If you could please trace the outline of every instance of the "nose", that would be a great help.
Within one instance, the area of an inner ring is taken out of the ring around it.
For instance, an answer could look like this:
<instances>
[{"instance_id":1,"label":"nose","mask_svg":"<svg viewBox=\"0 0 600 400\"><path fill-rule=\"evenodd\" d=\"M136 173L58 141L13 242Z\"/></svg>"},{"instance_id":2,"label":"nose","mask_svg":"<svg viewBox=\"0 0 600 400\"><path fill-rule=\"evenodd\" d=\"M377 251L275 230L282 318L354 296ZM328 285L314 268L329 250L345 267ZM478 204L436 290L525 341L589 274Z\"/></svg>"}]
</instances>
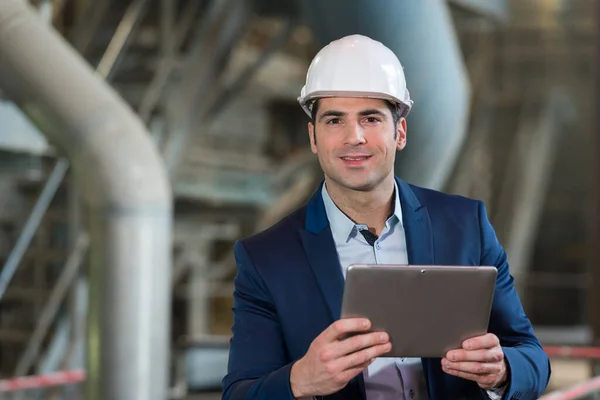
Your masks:
<instances>
[{"instance_id":1,"label":"nose","mask_svg":"<svg viewBox=\"0 0 600 400\"><path fill-rule=\"evenodd\" d=\"M365 143L366 141L363 130L360 124L355 123L353 124L347 124L346 126L345 139L345 144L351 146L357 146Z\"/></svg>"}]
</instances>

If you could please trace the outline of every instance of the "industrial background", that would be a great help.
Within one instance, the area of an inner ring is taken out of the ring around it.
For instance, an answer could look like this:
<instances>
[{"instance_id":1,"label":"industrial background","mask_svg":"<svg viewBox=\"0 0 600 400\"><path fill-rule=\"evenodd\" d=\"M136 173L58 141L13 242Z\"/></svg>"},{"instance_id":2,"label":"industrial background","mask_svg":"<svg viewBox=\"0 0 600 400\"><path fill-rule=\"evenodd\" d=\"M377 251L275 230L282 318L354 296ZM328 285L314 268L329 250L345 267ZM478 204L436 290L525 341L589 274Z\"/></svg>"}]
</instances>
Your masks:
<instances>
[{"instance_id":1,"label":"industrial background","mask_svg":"<svg viewBox=\"0 0 600 400\"><path fill-rule=\"evenodd\" d=\"M232 247L235 240L265 228L303 203L322 178L316 158L309 152L306 117L297 102L308 65L320 47L346 34L361 33L383 42L397 54L403 64L415 106L408 119L408 148L398 155L397 174L411 183L484 200L509 260L523 304L552 361L553 375L547 397L567 399L600 399L600 121L598 117L599 1L592 0L53 0L0 0L0 265L0 399L217 399L226 368L235 268Z\"/></svg>"}]
</instances>

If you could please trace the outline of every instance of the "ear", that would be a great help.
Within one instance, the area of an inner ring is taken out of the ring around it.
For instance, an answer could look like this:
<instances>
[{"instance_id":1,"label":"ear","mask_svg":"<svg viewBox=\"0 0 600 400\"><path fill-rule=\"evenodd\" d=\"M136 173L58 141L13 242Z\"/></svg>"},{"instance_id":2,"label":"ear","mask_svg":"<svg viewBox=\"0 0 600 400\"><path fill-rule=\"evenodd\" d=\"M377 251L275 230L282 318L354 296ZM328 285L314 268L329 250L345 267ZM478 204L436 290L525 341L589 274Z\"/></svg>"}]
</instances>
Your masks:
<instances>
[{"instance_id":1,"label":"ear","mask_svg":"<svg viewBox=\"0 0 600 400\"><path fill-rule=\"evenodd\" d=\"M396 135L397 139L397 150L399 151L403 150L406 146L407 140L407 127L405 118L401 118L400 121L398 121L396 129L397 129Z\"/></svg>"},{"instance_id":2,"label":"ear","mask_svg":"<svg viewBox=\"0 0 600 400\"><path fill-rule=\"evenodd\" d=\"M314 154L317 154L317 150L315 132L314 126L310 121L308 124L308 130L310 142L311 150Z\"/></svg>"}]
</instances>

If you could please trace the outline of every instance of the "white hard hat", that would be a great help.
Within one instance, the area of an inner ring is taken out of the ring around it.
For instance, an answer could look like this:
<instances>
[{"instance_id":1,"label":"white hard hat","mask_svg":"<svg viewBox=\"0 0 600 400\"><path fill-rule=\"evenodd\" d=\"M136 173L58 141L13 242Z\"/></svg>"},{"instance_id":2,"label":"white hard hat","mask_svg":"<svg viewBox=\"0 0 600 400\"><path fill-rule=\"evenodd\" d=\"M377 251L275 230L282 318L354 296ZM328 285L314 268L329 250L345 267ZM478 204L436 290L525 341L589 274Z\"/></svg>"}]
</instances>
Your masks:
<instances>
[{"instance_id":1,"label":"white hard hat","mask_svg":"<svg viewBox=\"0 0 600 400\"><path fill-rule=\"evenodd\" d=\"M384 99L398 105L402 117L406 117L413 104L406 86L406 81L402 65L396 55L382 43L361 35L350 35L332 42L319 51L310 64L307 74L306 83L302 89L298 101L306 113L311 117L311 107L314 99L325 97L364 97Z\"/></svg>"}]
</instances>

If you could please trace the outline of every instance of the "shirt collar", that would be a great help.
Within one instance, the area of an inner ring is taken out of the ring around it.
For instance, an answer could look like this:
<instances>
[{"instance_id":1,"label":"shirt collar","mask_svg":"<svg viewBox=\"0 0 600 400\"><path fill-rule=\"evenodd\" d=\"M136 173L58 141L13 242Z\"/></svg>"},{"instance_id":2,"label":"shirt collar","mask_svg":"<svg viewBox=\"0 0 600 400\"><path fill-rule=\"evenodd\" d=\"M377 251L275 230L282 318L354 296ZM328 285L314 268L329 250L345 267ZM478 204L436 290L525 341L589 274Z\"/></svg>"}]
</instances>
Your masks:
<instances>
[{"instance_id":1,"label":"shirt collar","mask_svg":"<svg viewBox=\"0 0 600 400\"><path fill-rule=\"evenodd\" d=\"M342 242L346 242L358 232L358 227L364 227L364 225L357 224L341 211L333 201L327 191L326 184L323 184L322 193L323 202L334 240L337 243ZM403 219L398 186L396 181L395 186L394 195L395 199L394 204L394 212L388 219L385 225L389 227L397 222L402 225Z\"/></svg>"}]
</instances>

